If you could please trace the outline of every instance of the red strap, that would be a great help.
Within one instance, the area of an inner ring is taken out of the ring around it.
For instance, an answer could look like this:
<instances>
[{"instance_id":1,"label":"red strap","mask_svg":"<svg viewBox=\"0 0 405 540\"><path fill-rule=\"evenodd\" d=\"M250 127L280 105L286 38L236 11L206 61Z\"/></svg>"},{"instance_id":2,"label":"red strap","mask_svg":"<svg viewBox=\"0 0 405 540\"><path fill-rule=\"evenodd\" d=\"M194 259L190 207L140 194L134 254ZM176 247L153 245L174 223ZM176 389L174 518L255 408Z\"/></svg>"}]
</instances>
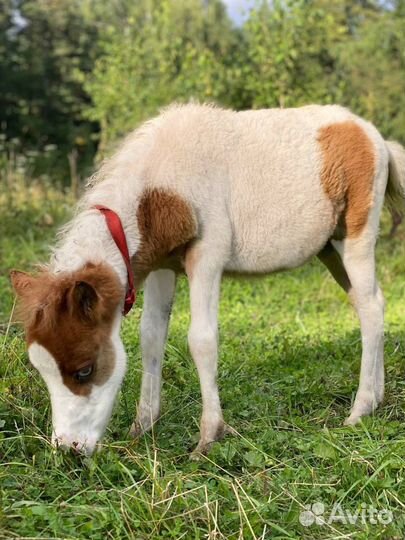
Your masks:
<instances>
[{"instance_id":1,"label":"red strap","mask_svg":"<svg viewBox=\"0 0 405 540\"><path fill-rule=\"evenodd\" d=\"M99 205L95 205L94 208L98 209L105 217L107 225L112 237L124 260L127 270L127 275L128 281L123 312L126 316L131 309L136 299L136 295L134 285L134 274L131 265L128 247L124 230L119 216L112 210L106 207Z\"/></svg>"}]
</instances>

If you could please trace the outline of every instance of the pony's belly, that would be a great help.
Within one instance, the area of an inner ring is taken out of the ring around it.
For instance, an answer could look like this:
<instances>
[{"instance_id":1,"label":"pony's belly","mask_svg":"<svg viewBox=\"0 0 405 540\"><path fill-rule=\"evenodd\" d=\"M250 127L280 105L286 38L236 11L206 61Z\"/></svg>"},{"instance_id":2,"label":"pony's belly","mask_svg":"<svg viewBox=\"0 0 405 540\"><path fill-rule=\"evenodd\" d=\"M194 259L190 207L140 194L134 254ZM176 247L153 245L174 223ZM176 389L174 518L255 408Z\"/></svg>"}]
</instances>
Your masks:
<instances>
[{"instance_id":1,"label":"pony's belly","mask_svg":"<svg viewBox=\"0 0 405 540\"><path fill-rule=\"evenodd\" d=\"M265 274L294 268L302 265L318 253L322 247L313 249L303 246L294 246L283 253L269 248L268 250L256 253L251 253L241 252L234 254L225 266L225 272L240 274Z\"/></svg>"},{"instance_id":2,"label":"pony's belly","mask_svg":"<svg viewBox=\"0 0 405 540\"><path fill-rule=\"evenodd\" d=\"M293 221L283 228L275 227L270 227L268 231L258 229L249 231L245 229L243 234L238 234L237 229L235 232L231 257L225 267L225 271L239 273L268 273L298 267L319 253L333 233L332 219L304 220Z\"/></svg>"}]
</instances>

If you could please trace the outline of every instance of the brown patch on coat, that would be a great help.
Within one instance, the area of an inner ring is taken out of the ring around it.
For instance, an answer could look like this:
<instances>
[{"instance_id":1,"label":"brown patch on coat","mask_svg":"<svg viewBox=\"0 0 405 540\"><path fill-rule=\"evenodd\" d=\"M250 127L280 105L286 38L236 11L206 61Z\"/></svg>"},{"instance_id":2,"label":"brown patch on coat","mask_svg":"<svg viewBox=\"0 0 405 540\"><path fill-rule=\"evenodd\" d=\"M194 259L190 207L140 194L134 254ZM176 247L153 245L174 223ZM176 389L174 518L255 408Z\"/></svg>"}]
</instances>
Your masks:
<instances>
[{"instance_id":1,"label":"brown patch on coat","mask_svg":"<svg viewBox=\"0 0 405 540\"><path fill-rule=\"evenodd\" d=\"M45 271L35 277L21 272L12 272L11 277L14 288L18 296L18 315L25 328L28 345L35 342L44 347L53 357L57 363L64 383L76 395L88 395L93 384L102 385L110 376L114 368L115 358L111 337L112 324L116 313L123 301L124 291L118 277L107 264L88 264L81 270L70 273L53 274ZM93 364L93 373L87 382L81 384L75 377L75 372Z\"/></svg>"},{"instance_id":2,"label":"brown patch on coat","mask_svg":"<svg viewBox=\"0 0 405 540\"><path fill-rule=\"evenodd\" d=\"M334 208L334 225L335 229L333 238L338 239L357 237L363 229L367 221L369 212L372 202L372 192L375 169L375 155L372 143L362 128L352 120L340 123L332 124L319 130L318 140L321 146L323 158L323 165L321 173L321 178L324 189Z\"/></svg>"},{"instance_id":3,"label":"brown patch on coat","mask_svg":"<svg viewBox=\"0 0 405 540\"><path fill-rule=\"evenodd\" d=\"M153 189L145 192L140 201L137 212L137 220L141 238L141 244L133 259L133 264L136 287L147 276L150 271L160 268L170 268L179 272L182 268L182 260L189 245L197 234L197 222L191 207L183 198L172 192L161 189Z\"/></svg>"}]
</instances>

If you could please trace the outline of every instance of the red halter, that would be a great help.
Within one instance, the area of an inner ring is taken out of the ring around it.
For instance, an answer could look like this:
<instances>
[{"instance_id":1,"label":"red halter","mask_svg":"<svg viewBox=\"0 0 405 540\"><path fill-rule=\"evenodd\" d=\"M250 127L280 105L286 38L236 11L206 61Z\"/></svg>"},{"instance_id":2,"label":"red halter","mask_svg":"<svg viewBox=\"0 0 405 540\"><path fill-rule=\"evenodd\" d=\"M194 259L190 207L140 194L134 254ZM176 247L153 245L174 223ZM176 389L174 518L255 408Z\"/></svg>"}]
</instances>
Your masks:
<instances>
[{"instance_id":1,"label":"red halter","mask_svg":"<svg viewBox=\"0 0 405 540\"><path fill-rule=\"evenodd\" d=\"M127 315L131 309L136 299L136 294L134 286L134 275L132 270L126 236L119 216L112 210L106 207L99 205L95 205L94 208L99 210L104 216L106 220L107 226L115 243L123 258L126 266L128 282L127 287L123 312L124 315Z\"/></svg>"}]
</instances>

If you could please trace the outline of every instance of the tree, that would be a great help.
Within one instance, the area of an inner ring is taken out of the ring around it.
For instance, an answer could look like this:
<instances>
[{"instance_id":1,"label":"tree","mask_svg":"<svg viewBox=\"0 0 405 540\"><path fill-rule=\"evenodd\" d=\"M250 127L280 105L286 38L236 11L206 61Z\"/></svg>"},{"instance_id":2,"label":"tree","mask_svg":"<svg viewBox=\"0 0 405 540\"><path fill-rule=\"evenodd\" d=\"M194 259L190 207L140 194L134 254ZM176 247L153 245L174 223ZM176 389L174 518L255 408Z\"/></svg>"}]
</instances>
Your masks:
<instances>
[{"instance_id":1,"label":"tree","mask_svg":"<svg viewBox=\"0 0 405 540\"><path fill-rule=\"evenodd\" d=\"M229 69L227 65L228 55L235 45L235 36L223 5L219 0L186 0L179 2L164 0L141 0L127 6L126 14L119 25L110 25L101 37L102 54L96 62L92 76L85 86L93 101L89 114L90 118L100 123L102 130L102 148L146 118L154 114L162 106L174 101L186 101L192 97L203 100L216 100L230 104L227 82Z\"/></svg>"},{"instance_id":2,"label":"tree","mask_svg":"<svg viewBox=\"0 0 405 540\"><path fill-rule=\"evenodd\" d=\"M65 177L68 167L67 154L76 147L84 157L87 153L91 158L95 150L90 135L96 127L83 118L83 108L89 104L89 98L83 88L83 75L91 70L97 43L97 28L92 19L86 16L85 4L77 0L22 0L17 3L10 0L2 0L0 23L2 29L0 70L1 90L0 95L1 129L7 139L18 139L20 152L35 150L41 153L35 164L38 170L48 168L53 174L61 169ZM53 152L43 154L44 149L56 148ZM43 155L49 158L45 168Z\"/></svg>"},{"instance_id":3,"label":"tree","mask_svg":"<svg viewBox=\"0 0 405 540\"><path fill-rule=\"evenodd\" d=\"M335 72L336 59L334 55L335 44L345 38L346 29L337 19L336 14L322 2L302 0L296 1L275 1L271 4L264 2L252 13L244 28L246 44L246 52L242 62L246 89L250 95L251 106L256 107L295 106L312 102L326 103L339 100L340 93L339 80Z\"/></svg>"},{"instance_id":4,"label":"tree","mask_svg":"<svg viewBox=\"0 0 405 540\"><path fill-rule=\"evenodd\" d=\"M405 32L405 11L403 2L399 2L397 8L392 11L382 10L374 17L368 19L366 23L359 26L353 38L342 49L339 57L340 69L344 71L347 82L347 91L344 96L344 102L354 110L374 123L386 137L394 138L405 144Z\"/></svg>"}]
</instances>

